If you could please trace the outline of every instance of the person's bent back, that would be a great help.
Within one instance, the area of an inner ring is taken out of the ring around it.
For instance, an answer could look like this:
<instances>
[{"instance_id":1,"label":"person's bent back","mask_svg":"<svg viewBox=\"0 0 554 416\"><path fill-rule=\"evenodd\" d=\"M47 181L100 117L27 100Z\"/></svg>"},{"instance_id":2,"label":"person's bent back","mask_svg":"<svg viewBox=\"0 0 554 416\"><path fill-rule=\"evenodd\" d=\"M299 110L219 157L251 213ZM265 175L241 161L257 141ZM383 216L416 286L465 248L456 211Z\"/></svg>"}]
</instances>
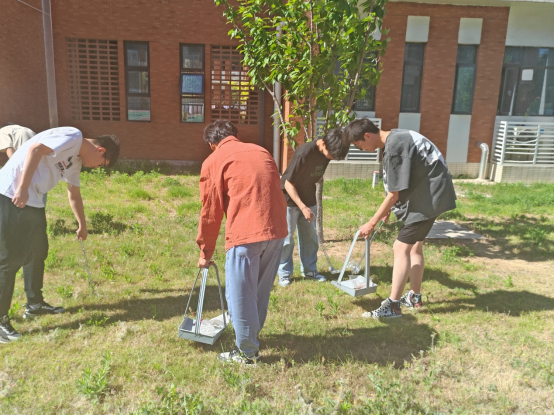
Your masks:
<instances>
[{"instance_id":1,"label":"person's bent back","mask_svg":"<svg viewBox=\"0 0 554 416\"><path fill-rule=\"evenodd\" d=\"M204 258L211 258L219 231L223 214L227 216L226 229L226 250L236 245L284 237L282 229L286 235L286 205L280 186L280 180L276 165L268 151L258 145L240 142L237 131L232 135L226 135L234 130L227 130L215 121L211 130L206 129L205 140L215 152L203 162L200 179L200 188L203 206L199 225L198 242Z\"/></svg>"}]
</instances>

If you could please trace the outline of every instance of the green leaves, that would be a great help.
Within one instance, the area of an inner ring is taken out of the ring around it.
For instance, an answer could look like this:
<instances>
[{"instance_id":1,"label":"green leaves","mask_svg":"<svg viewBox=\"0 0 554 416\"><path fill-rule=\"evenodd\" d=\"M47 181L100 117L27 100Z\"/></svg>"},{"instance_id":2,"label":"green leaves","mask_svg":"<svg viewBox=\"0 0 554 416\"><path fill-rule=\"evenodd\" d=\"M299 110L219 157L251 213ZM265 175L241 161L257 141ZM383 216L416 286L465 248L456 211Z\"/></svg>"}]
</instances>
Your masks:
<instances>
[{"instance_id":1,"label":"green leaves","mask_svg":"<svg viewBox=\"0 0 554 416\"><path fill-rule=\"evenodd\" d=\"M234 27L229 32L230 37L240 41L239 48L244 55L243 64L248 67L252 85L268 89L274 96L274 83L280 82L290 108L286 118L283 106L278 107L282 131L290 141L302 130L309 141L332 128L342 126L355 116L348 107L349 100L362 97L368 87L377 84L381 72L377 58L385 53L386 41L378 41L370 37L366 45L366 35L368 31L373 32L381 26L386 0L368 0L359 5L357 0L291 0L284 2L280 0L236 0L231 3L226 0L215 0L216 5L221 6L228 23ZM326 123L318 133L313 125L316 115L325 117ZM368 57L360 68L362 54Z\"/></svg>"}]
</instances>

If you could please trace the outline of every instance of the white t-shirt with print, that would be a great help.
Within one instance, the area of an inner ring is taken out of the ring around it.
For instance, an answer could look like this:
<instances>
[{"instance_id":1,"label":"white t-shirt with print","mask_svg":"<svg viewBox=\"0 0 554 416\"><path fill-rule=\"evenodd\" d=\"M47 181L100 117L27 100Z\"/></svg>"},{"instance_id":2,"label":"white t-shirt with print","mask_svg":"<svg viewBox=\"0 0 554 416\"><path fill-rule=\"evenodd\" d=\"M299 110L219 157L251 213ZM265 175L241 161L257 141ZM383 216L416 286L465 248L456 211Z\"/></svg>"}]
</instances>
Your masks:
<instances>
[{"instance_id":1,"label":"white t-shirt with print","mask_svg":"<svg viewBox=\"0 0 554 416\"><path fill-rule=\"evenodd\" d=\"M61 180L75 186L79 186L79 176L83 160L78 155L83 139L81 131L72 127L59 127L39 133L25 143L17 150L0 171L0 193L12 199L20 182L29 149L34 143L40 143L52 149L52 153L42 157L33 176L28 190L29 194L28 206L44 208L43 194L49 191Z\"/></svg>"},{"instance_id":2,"label":"white t-shirt with print","mask_svg":"<svg viewBox=\"0 0 554 416\"><path fill-rule=\"evenodd\" d=\"M36 134L30 129L22 126L16 125L8 125L0 129L0 150L4 150L11 147L16 150L24 143L30 139Z\"/></svg>"}]
</instances>

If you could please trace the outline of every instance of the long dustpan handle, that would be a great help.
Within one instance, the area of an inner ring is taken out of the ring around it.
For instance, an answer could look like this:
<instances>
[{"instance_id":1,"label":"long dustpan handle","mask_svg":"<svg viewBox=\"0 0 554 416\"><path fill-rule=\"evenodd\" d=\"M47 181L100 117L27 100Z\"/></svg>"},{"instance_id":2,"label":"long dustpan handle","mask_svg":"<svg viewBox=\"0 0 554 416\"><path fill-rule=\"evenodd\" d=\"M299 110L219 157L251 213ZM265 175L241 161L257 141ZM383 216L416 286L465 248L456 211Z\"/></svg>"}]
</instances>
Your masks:
<instances>
[{"instance_id":1,"label":"long dustpan handle","mask_svg":"<svg viewBox=\"0 0 554 416\"><path fill-rule=\"evenodd\" d=\"M207 278L209 269L205 267L202 271L202 278L200 288L199 299L197 309L196 320L195 333L200 336L200 331L201 323L202 319L203 305L205 294Z\"/></svg>"},{"instance_id":2,"label":"long dustpan handle","mask_svg":"<svg viewBox=\"0 0 554 416\"><path fill-rule=\"evenodd\" d=\"M187 312L188 314L190 304L192 297L193 292L197 282L200 274L202 270L200 267L199 269L195 279L194 283L191 290L187 304L184 315L185 319L187 316Z\"/></svg>"},{"instance_id":3,"label":"long dustpan handle","mask_svg":"<svg viewBox=\"0 0 554 416\"><path fill-rule=\"evenodd\" d=\"M357 230L357 231L354 236L352 243L345 261L342 267L339 275L338 282L339 284L342 280L343 276L345 272L352 253L358 237L360 230Z\"/></svg>"}]
</instances>

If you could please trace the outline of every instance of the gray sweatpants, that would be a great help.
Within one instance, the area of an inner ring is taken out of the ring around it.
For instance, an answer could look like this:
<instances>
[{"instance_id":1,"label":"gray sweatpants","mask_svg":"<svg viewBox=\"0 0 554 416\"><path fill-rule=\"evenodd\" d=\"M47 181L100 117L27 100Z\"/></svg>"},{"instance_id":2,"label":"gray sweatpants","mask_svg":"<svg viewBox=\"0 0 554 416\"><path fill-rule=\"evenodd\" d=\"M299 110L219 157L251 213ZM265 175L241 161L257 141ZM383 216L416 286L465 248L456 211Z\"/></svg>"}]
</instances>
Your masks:
<instances>
[{"instance_id":1,"label":"gray sweatpants","mask_svg":"<svg viewBox=\"0 0 554 416\"><path fill-rule=\"evenodd\" d=\"M226 286L225 291L230 317L234 327L237 347L247 356L252 356L259 350L258 336L266 320L270 294L278 270L284 239L278 239L241 245L233 247L227 251L225 268L226 274Z\"/></svg>"}]
</instances>

